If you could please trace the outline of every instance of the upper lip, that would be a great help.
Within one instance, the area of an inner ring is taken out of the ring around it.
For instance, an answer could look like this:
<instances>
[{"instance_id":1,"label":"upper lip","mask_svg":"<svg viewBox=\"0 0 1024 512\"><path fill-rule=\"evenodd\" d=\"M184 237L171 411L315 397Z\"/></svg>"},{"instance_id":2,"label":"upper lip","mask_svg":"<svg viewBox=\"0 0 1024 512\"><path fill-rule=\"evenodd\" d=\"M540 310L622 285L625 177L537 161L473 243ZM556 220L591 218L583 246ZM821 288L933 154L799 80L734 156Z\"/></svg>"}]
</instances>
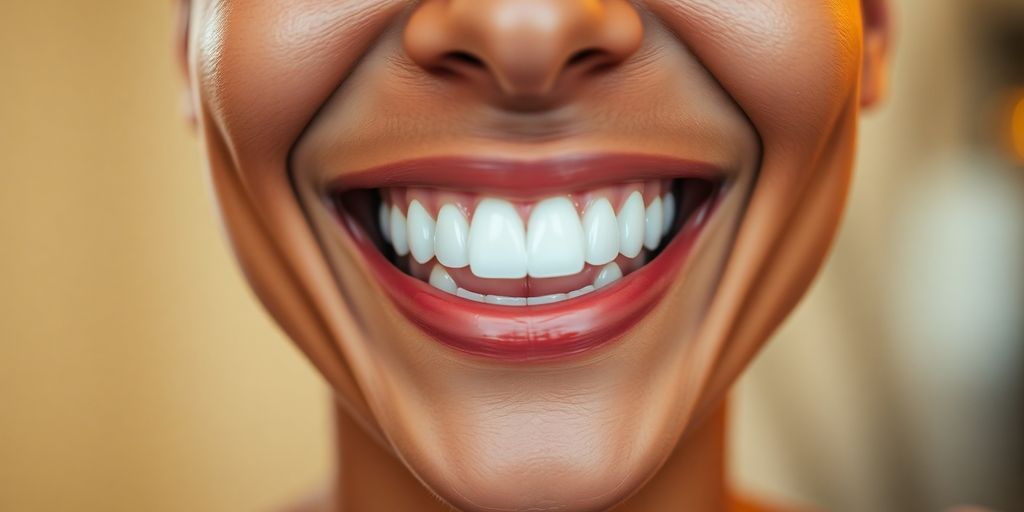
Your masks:
<instances>
[{"instance_id":1,"label":"upper lip","mask_svg":"<svg viewBox=\"0 0 1024 512\"><path fill-rule=\"evenodd\" d=\"M371 237L353 216L339 210L338 218L354 240L384 291L405 316L429 335L451 347L474 355L508 361L532 361L559 358L585 351L620 337L658 303L686 257L700 230L681 231L653 261L610 287L576 299L551 305L512 308L468 301L440 291L400 271L377 248ZM505 197L532 198L611 183L654 178L701 178L723 184L710 202L713 209L724 188L729 174L713 164L656 155L602 154L539 160L485 159L465 157L438 157L402 161L367 170L347 173L331 179L327 185L328 192L340 192L351 189L408 186L467 189L482 194L494 193Z\"/></svg>"},{"instance_id":2,"label":"upper lip","mask_svg":"<svg viewBox=\"0 0 1024 512\"><path fill-rule=\"evenodd\" d=\"M533 198L612 183L636 180L664 178L703 178L711 180L721 180L729 177L723 169L713 164L692 160L657 155L624 153L620 154L578 155L539 160L480 158L461 156L443 156L400 161L369 169L347 173L331 178L326 185L328 190L345 190L361 188L408 187L426 187L460 189L469 189L481 194L491 193L510 198Z\"/></svg>"}]
</instances>

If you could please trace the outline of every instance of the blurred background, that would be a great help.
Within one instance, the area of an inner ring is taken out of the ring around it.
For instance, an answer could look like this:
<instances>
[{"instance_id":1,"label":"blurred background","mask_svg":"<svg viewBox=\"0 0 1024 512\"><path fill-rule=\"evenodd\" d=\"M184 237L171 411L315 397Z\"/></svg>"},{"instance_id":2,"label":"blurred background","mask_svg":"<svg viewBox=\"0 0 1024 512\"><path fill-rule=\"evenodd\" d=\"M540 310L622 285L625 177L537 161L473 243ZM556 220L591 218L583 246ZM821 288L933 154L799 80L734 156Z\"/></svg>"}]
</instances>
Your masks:
<instances>
[{"instance_id":1,"label":"blurred background","mask_svg":"<svg viewBox=\"0 0 1024 512\"><path fill-rule=\"evenodd\" d=\"M329 479L331 451L328 392L316 374L255 303L220 236L197 146L179 113L179 83L171 53L172 9L169 2L33 0L5 0L0 18L0 319L0 511L270 511ZM739 385L735 394L732 471L739 486L766 497L840 511L917 511L974 503L1000 510L1024 510L1024 0L895 0L898 29L890 99L863 121L862 146L848 214L834 254L810 293Z\"/></svg>"}]
</instances>

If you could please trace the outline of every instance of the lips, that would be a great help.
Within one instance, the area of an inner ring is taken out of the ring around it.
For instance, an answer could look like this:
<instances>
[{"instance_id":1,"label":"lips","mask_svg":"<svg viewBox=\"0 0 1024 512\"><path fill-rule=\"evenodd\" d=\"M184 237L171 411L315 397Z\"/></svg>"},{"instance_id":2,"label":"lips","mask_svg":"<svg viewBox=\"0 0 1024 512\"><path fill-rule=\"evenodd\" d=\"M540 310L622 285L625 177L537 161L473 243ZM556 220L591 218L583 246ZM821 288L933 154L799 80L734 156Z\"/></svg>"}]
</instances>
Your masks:
<instances>
[{"instance_id":1,"label":"lips","mask_svg":"<svg viewBox=\"0 0 1024 512\"><path fill-rule=\"evenodd\" d=\"M681 268L728 183L727 174L709 164L647 155L601 155L538 161L436 158L403 162L337 177L326 186L328 199L345 231L351 236L386 294L408 319L437 341L471 355L508 361L536 361L568 357L607 344L631 328L657 304Z\"/></svg>"}]
</instances>

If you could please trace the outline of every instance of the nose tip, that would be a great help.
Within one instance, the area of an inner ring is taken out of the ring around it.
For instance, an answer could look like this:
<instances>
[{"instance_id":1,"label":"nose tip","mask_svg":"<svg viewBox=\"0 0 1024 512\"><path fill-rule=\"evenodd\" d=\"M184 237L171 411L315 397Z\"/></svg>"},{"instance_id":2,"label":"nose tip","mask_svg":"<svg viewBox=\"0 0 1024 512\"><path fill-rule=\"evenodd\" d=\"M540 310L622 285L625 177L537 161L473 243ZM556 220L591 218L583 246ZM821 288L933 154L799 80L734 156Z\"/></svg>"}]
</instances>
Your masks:
<instances>
[{"instance_id":1,"label":"nose tip","mask_svg":"<svg viewBox=\"0 0 1024 512\"><path fill-rule=\"evenodd\" d=\"M628 0L426 0L414 11L405 28L403 43L407 54L418 65L429 72L458 76L510 98L540 98L551 96L568 75L585 76L590 71L609 68L625 60L641 46L644 30L639 15Z\"/></svg>"}]
</instances>

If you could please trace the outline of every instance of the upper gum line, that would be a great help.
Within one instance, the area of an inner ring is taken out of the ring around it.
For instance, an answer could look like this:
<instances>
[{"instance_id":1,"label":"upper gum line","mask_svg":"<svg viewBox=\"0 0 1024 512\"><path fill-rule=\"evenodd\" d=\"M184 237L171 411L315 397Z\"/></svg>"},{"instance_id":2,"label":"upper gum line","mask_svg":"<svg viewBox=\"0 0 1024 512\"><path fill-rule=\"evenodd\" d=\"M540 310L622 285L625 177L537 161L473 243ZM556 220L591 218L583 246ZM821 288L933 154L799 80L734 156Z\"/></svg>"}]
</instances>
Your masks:
<instances>
[{"instance_id":1,"label":"upper gum line","mask_svg":"<svg viewBox=\"0 0 1024 512\"><path fill-rule=\"evenodd\" d=\"M499 195L480 193L411 187L393 187L380 190L387 205L397 207L404 215L408 215L408 208L415 200L429 213L436 218L442 206L449 204L456 205L470 220L478 204L485 199L495 199L506 201L514 206L524 221L528 219L533 207L544 200L559 197L567 197L574 205L579 215L583 215L588 204L599 198L607 199L617 212L631 193L639 190L646 206L671 190L671 180L653 180L642 182L637 182L606 186L588 190L553 194L529 200L503 198Z\"/></svg>"}]
</instances>

